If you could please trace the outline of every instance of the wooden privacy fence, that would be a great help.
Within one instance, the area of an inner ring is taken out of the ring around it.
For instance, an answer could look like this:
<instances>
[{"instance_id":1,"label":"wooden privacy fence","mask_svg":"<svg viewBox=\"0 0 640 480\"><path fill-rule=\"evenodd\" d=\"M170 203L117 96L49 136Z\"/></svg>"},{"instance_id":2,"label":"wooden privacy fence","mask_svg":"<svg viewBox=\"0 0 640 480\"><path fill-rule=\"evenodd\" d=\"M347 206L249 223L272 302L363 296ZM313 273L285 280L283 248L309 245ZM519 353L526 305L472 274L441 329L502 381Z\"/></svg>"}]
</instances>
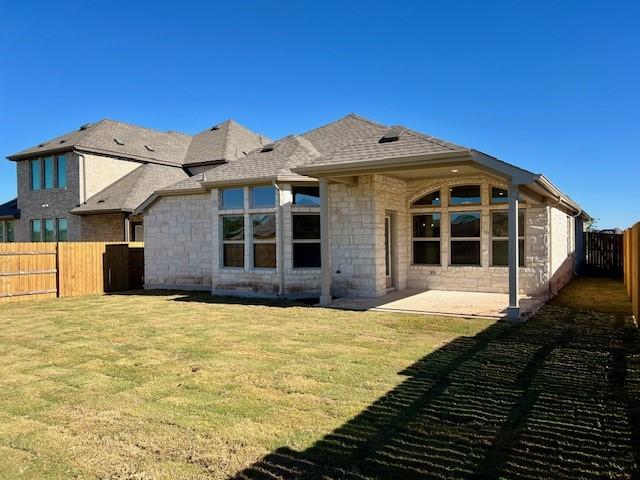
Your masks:
<instances>
[{"instance_id":1,"label":"wooden privacy fence","mask_svg":"<svg viewBox=\"0 0 640 480\"><path fill-rule=\"evenodd\" d=\"M0 303L7 302L28 301L36 299L98 294L143 288L144 280L144 243L64 242L59 243L0 243Z\"/></svg>"},{"instance_id":2,"label":"wooden privacy fence","mask_svg":"<svg viewBox=\"0 0 640 480\"><path fill-rule=\"evenodd\" d=\"M627 291L632 300L634 314L636 319L640 320L640 222L624 232L624 248L625 252L624 263L624 280Z\"/></svg>"},{"instance_id":3,"label":"wooden privacy fence","mask_svg":"<svg viewBox=\"0 0 640 480\"><path fill-rule=\"evenodd\" d=\"M617 278L622 278L624 268L623 235L614 233L585 232L585 261L584 266L586 275L599 276L607 276Z\"/></svg>"}]
</instances>

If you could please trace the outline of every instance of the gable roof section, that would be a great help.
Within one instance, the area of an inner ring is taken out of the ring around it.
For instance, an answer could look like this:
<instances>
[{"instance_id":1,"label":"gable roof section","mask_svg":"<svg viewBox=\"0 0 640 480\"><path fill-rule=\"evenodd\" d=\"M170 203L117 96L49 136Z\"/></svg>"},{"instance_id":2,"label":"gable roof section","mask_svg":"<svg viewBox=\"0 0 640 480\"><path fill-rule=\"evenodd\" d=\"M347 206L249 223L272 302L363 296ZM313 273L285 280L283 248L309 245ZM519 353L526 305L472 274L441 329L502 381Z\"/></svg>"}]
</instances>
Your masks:
<instances>
[{"instance_id":1,"label":"gable roof section","mask_svg":"<svg viewBox=\"0 0 640 480\"><path fill-rule=\"evenodd\" d=\"M271 141L271 140L246 128L233 120L229 119L223 123L203 131L192 137L184 162L185 166L190 166L198 164L218 162L227 162L235 160Z\"/></svg>"},{"instance_id":2,"label":"gable roof section","mask_svg":"<svg viewBox=\"0 0 640 480\"><path fill-rule=\"evenodd\" d=\"M232 120L228 120L217 126L206 130L194 136L172 131L164 132L107 119L83 127L9 156L9 160L19 160L41 155L60 153L73 150L118 157L137 161L163 164L175 166L192 165L210 162L223 162L235 160L244 153L260 147L262 142L269 141Z\"/></svg>"},{"instance_id":3,"label":"gable roof section","mask_svg":"<svg viewBox=\"0 0 640 480\"><path fill-rule=\"evenodd\" d=\"M284 179L304 181L313 180L297 174L292 171L294 167L305 165L321 155L311 142L301 136L289 136L275 143L272 150L266 151L258 149L237 160L210 170L204 173L202 184L207 186L237 182L241 183L249 181L275 181Z\"/></svg>"},{"instance_id":4,"label":"gable roof section","mask_svg":"<svg viewBox=\"0 0 640 480\"><path fill-rule=\"evenodd\" d=\"M72 210L72 213L80 215L113 212L133 212L157 190L188 178L187 174L180 168L154 164L146 164L137 168L95 195L88 199L86 203Z\"/></svg>"},{"instance_id":5,"label":"gable roof section","mask_svg":"<svg viewBox=\"0 0 640 480\"><path fill-rule=\"evenodd\" d=\"M361 139L377 135L382 136L388 128L383 125L364 118L352 113L335 121L300 135L304 138L310 141L319 152L324 156L355 142Z\"/></svg>"}]
</instances>

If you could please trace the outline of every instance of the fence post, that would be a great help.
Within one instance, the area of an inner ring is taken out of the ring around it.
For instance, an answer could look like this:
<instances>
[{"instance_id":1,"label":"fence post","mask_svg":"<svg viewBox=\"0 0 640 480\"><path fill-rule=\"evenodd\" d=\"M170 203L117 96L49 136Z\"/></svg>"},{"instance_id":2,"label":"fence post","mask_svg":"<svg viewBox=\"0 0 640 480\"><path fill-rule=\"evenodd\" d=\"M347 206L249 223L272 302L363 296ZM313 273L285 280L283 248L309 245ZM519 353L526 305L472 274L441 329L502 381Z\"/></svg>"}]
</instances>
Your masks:
<instances>
[{"instance_id":1,"label":"fence post","mask_svg":"<svg viewBox=\"0 0 640 480\"><path fill-rule=\"evenodd\" d=\"M59 255L60 257L59 248L59 242L56 242L55 253L55 263L56 273L55 277L56 295L57 298L60 298L60 266Z\"/></svg>"}]
</instances>

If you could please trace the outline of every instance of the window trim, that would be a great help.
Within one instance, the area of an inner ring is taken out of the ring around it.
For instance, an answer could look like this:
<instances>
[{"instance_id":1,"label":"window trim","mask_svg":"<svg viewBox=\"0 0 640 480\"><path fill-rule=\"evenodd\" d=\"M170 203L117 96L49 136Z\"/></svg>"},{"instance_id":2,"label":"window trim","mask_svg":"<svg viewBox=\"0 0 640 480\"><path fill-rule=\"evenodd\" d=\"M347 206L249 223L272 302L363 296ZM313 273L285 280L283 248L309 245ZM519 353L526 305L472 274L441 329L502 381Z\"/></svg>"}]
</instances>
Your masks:
<instances>
[{"instance_id":1,"label":"window trim","mask_svg":"<svg viewBox=\"0 0 640 480\"><path fill-rule=\"evenodd\" d=\"M448 218L449 233L449 256L448 261L449 267L482 267L482 234L483 214L482 210L475 210L471 211L463 210L448 211L449 219ZM454 237L452 233L452 225L451 223L454 215L463 213L470 214L478 214L480 222L480 237ZM480 257L478 263L464 264L452 263L453 257L453 252L452 245L454 241L457 242L477 242L479 245Z\"/></svg>"},{"instance_id":2,"label":"window trim","mask_svg":"<svg viewBox=\"0 0 640 480\"><path fill-rule=\"evenodd\" d=\"M291 217L291 268L296 271L312 270L317 271L321 269L322 262L319 267L296 267L295 265L294 244L318 244L320 249L320 258L322 255L321 233L317 239L296 239L294 233L294 216L316 216L320 220L320 212L292 212ZM320 228L322 228L321 221L320 222Z\"/></svg>"},{"instance_id":3,"label":"window trim","mask_svg":"<svg viewBox=\"0 0 640 480\"><path fill-rule=\"evenodd\" d=\"M421 266L432 267L442 267L442 220L443 216L441 210L436 212L424 213L411 213L411 265L421 267ZM418 216L425 216L427 215L433 216L436 215L440 215L440 228L439 226L440 233L438 237L414 237L414 218ZM438 263L431 264L427 263L415 263L415 242L439 242L439 259Z\"/></svg>"},{"instance_id":4,"label":"window trim","mask_svg":"<svg viewBox=\"0 0 640 480\"><path fill-rule=\"evenodd\" d=\"M508 261L506 265L498 265L494 264L494 241L506 241L508 246L509 237L494 236L493 231L493 216L497 213L508 213L508 210L504 209L495 209L490 211L490 234L489 238L490 244L490 266L498 268L508 268ZM522 213L524 220L523 224L524 226L522 236L518 235L518 242L522 241L524 242L524 246L523 250L525 255L519 258L519 268L523 268L526 267L526 240L527 236L526 227L527 215L526 208L518 208L518 214Z\"/></svg>"}]
</instances>

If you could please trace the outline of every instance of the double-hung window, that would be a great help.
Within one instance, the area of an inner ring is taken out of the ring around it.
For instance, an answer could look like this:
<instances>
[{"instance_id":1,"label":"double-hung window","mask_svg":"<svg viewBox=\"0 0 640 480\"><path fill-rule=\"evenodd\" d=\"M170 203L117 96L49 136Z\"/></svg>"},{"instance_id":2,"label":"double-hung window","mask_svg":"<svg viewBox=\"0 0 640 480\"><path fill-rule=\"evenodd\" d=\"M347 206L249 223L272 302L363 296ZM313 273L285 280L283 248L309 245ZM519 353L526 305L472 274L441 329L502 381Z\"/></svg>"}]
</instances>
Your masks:
<instances>
[{"instance_id":1,"label":"double-hung window","mask_svg":"<svg viewBox=\"0 0 640 480\"><path fill-rule=\"evenodd\" d=\"M244 268L244 216L239 215L237 216L222 216L222 223L223 257L223 267Z\"/></svg>"},{"instance_id":2,"label":"double-hung window","mask_svg":"<svg viewBox=\"0 0 640 480\"><path fill-rule=\"evenodd\" d=\"M413 214L413 264L418 265L441 265L441 242L440 223L441 217L440 213L431 213L427 214Z\"/></svg>"},{"instance_id":3,"label":"double-hung window","mask_svg":"<svg viewBox=\"0 0 640 480\"><path fill-rule=\"evenodd\" d=\"M293 268L321 268L321 252L320 233L321 235L320 215L314 214L293 214L292 219Z\"/></svg>"},{"instance_id":4,"label":"double-hung window","mask_svg":"<svg viewBox=\"0 0 640 480\"><path fill-rule=\"evenodd\" d=\"M253 268L276 268L276 214L255 214L251 216L252 220L253 240Z\"/></svg>"},{"instance_id":5,"label":"double-hung window","mask_svg":"<svg viewBox=\"0 0 640 480\"><path fill-rule=\"evenodd\" d=\"M508 246L509 228L508 211L493 211L492 216L492 266L508 266ZM519 265L524 267L525 263L524 253L525 239L525 211L522 208L518 213L518 231Z\"/></svg>"},{"instance_id":6,"label":"double-hung window","mask_svg":"<svg viewBox=\"0 0 640 480\"><path fill-rule=\"evenodd\" d=\"M450 215L450 265L460 265L479 266L481 262L481 214L478 212L452 212Z\"/></svg>"}]
</instances>

